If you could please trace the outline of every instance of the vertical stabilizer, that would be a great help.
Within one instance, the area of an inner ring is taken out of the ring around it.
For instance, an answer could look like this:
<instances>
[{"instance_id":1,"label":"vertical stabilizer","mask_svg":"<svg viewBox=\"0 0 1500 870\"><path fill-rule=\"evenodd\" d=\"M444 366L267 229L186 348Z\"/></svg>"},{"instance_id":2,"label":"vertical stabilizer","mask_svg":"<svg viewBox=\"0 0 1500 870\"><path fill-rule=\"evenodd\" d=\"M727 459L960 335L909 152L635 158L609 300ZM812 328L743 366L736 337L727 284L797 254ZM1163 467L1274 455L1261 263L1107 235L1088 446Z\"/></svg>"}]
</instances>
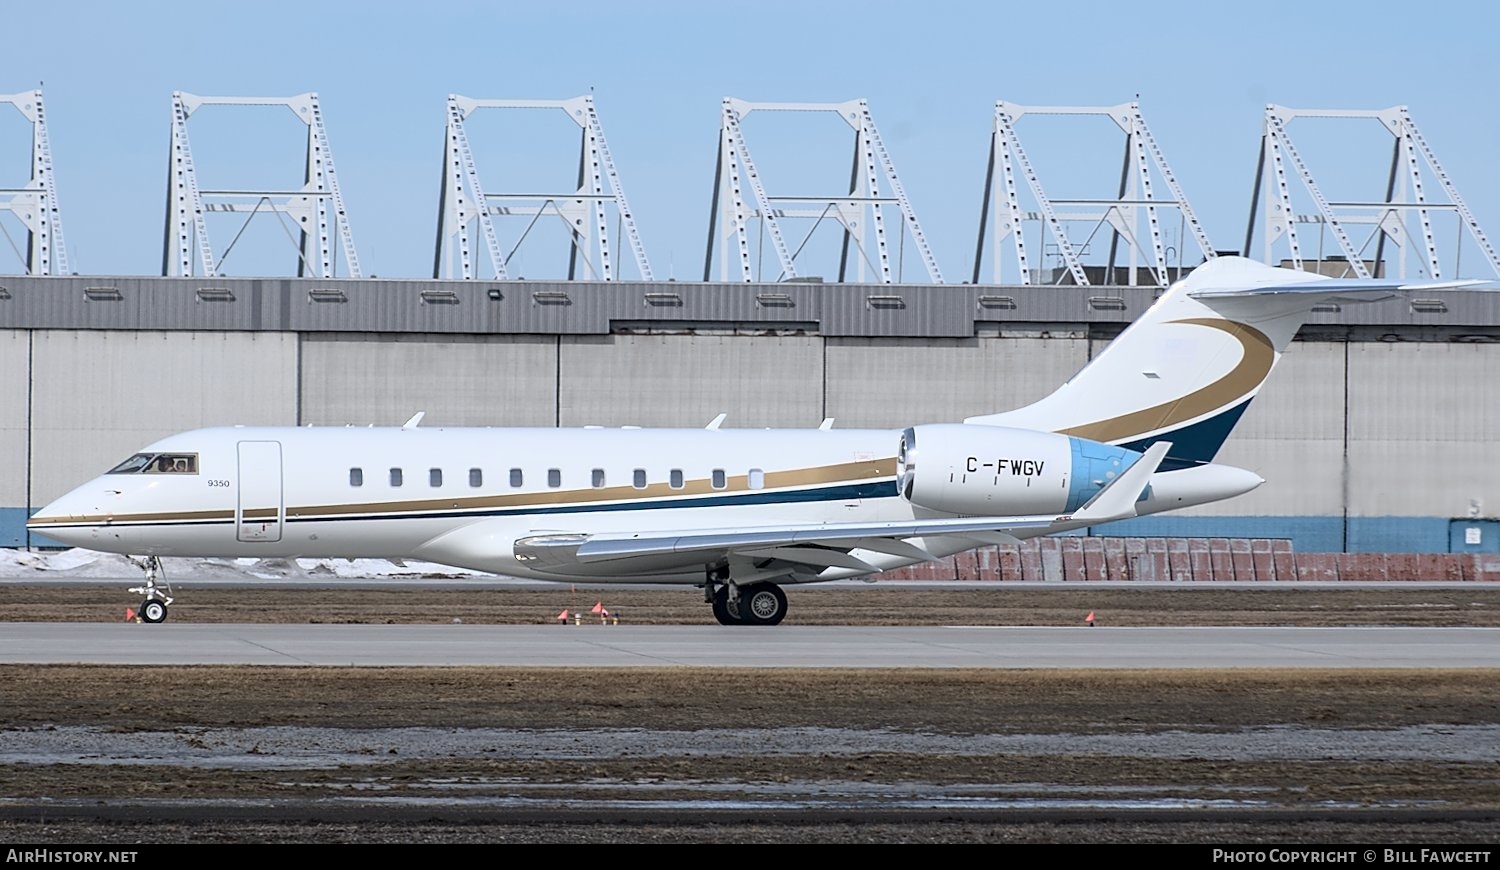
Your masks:
<instances>
[{"instance_id":1,"label":"vertical stabilizer","mask_svg":"<svg viewBox=\"0 0 1500 870\"><path fill-rule=\"evenodd\" d=\"M1314 306L1327 301L1358 302L1390 298L1404 283L1398 280L1337 280L1303 272L1272 267L1240 257L1220 257L1199 267L1189 276L1171 287L1153 306L1058 390L1036 403L1013 411L967 418L966 423L1041 429L1143 450L1160 439L1173 442L1166 467L1211 461ZM1420 285L1429 288L1473 282L1447 282Z\"/></svg>"}]
</instances>

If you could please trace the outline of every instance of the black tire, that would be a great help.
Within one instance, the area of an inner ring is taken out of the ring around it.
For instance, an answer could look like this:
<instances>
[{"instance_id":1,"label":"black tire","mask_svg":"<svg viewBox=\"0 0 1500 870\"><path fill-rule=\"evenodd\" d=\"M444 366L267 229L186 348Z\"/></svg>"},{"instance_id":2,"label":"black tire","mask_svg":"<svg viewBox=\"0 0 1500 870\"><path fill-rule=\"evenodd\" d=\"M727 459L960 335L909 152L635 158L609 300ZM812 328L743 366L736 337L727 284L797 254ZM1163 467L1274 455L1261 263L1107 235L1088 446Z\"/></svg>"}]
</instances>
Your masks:
<instances>
[{"instance_id":1,"label":"black tire","mask_svg":"<svg viewBox=\"0 0 1500 870\"><path fill-rule=\"evenodd\" d=\"M168 608L166 603L157 599L148 599L142 603L138 612L142 621L146 623L157 624L165 621L168 614Z\"/></svg>"},{"instance_id":2,"label":"black tire","mask_svg":"<svg viewBox=\"0 0 1500 870\"><path fill-rule=\"evenodd\" d=\"M774 583L759 583L740 590L739 603L739 612L746 625L778 625L784 618L787 611L787 600L784 591Z\"/></svg>"},{"instance_id":3,"label":"black tire","mask_svg":"<svg viewBox=\"0 0 1500 870\"><path fill-rule=\"evenodd\" d=\"M739 602L731 603L728 598L728 586L721 586L714 593L712 607L715 618L721 625L740 625L744 624L740 617Z\"/></svg>"}]
</instances>

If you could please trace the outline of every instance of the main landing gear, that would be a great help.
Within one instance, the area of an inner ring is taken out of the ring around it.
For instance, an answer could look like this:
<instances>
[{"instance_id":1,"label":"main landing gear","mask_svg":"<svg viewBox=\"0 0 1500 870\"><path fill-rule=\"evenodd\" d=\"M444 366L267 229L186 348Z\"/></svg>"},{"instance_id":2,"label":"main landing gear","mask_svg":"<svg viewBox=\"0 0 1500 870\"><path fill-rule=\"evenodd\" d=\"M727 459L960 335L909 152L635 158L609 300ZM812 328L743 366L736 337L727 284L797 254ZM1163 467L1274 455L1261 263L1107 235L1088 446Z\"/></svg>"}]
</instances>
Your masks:
<instances>
[{"instance_id":1,"label":"main landing gear","mask_svg":"<svg viewBox=\"0 0 1500 870\"><path fill-rule=\"evenodd\" d=\"M715 618L722 625L777 625L784 619L787 611L787 599L783 590L776 584L768 581L759 581L742 587L731 579L727 566L714 566L707 570L704 588L706 601L711 604Z\"/></svg>"},{"instance_id":2,"label":"main landing gear","mask_svg":"<svg viewBox=\"0 0 1500 870\"><path fill-rule=\"evenodd\" d=\"M149 556L142 560L131 559L146 572L146 581L143 586L130 588L128 591L146 596L136 612L142 622L154 624L164 622L168 615L168 607L173 601L170 584L167 580L160 559L155 556Z\"/></svg>"}]
</instances>

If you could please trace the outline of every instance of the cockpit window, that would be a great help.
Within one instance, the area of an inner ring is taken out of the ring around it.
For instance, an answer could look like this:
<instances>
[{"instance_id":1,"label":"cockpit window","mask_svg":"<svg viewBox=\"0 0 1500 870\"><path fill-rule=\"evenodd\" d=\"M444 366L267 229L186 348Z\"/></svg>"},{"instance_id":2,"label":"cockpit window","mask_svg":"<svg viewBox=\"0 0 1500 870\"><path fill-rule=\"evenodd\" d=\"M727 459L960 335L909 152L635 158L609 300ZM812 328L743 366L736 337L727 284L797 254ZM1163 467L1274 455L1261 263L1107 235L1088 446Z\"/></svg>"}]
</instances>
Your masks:
<instances>
[{"instance_id":1,"label":"cockpit window","mask_svg":"<svg viewBox=\"0 0 1500 870\"><path fill-rule=\"evenodd\" d=\"M151 474L198 474L198 455L194 453L137 453L106 473L117 474L146 473Z\"/></svg>"}]
</instances>

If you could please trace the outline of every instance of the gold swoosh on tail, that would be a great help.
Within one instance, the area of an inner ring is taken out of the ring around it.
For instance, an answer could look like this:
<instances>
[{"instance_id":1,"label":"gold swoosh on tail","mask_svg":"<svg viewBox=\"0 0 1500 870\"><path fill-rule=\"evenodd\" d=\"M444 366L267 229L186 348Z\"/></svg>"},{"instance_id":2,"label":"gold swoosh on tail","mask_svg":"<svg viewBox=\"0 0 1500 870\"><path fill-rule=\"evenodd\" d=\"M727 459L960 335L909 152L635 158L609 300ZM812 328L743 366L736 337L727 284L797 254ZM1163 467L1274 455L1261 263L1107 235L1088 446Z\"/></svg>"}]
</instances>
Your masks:
<instances>
[{"instance_id":1,"label":"gold swoosh on tail","mask_svg":"<svg viewBox=\"0 0 1500 870\"><path fill-rule=\"evenodd\" d=\"M1276 353L1270 339L1263 333L1248 325L1230 321L1207 318L1190 318L1169 322L1209 327L1227 333L1241 344L1243 352L1240 362L1222 378L1183 397L1145 409L1105 420L1060 430L1064 434L1104 442L1115 442L1162 430L1229 406L1248 396L1264 382L1275 361Z\"/></svg>"}]
</instances>

